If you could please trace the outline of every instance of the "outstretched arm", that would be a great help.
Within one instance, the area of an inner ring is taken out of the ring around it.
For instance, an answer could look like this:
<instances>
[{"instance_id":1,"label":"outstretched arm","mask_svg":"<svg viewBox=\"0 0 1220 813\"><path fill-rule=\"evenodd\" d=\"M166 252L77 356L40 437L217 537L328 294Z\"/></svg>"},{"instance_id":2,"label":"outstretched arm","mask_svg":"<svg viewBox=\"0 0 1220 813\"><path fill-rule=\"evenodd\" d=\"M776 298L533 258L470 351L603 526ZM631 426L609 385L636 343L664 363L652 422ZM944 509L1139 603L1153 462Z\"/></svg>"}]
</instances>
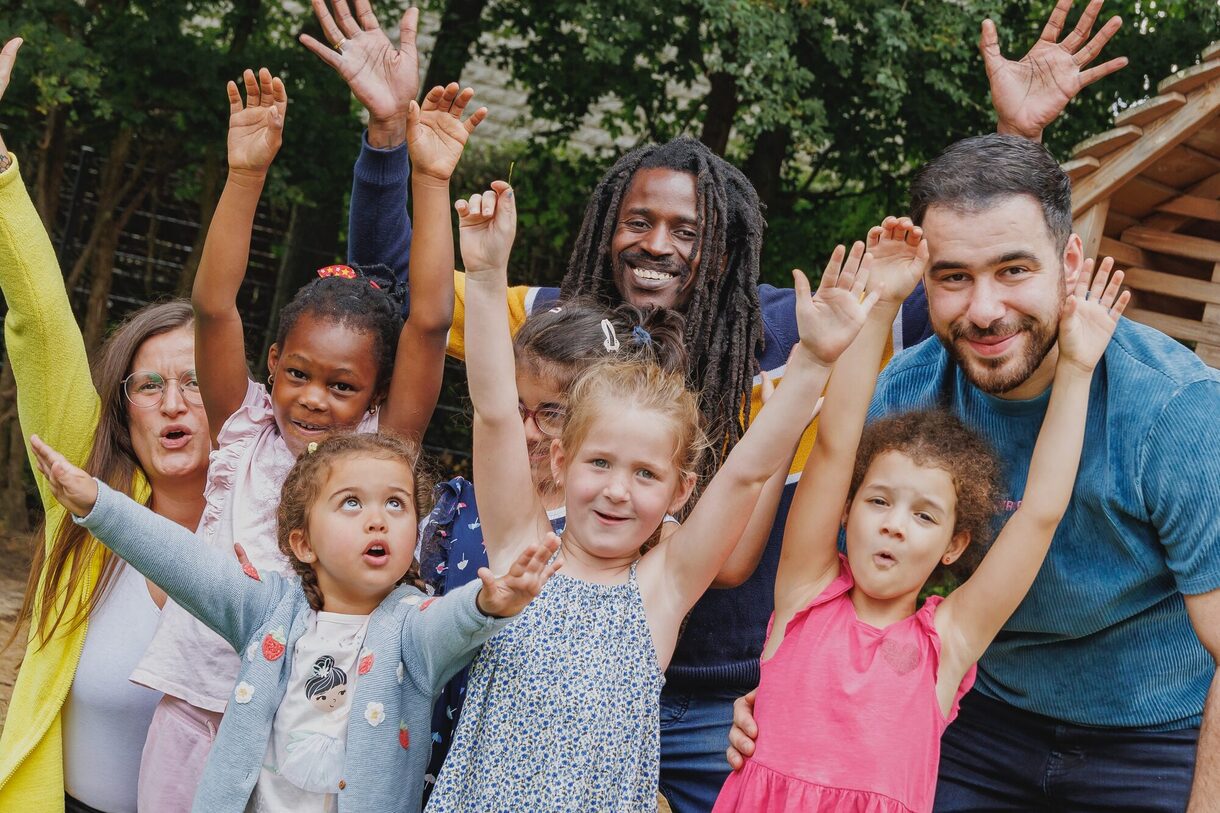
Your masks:
<instances>
[{"instance_id":1,"label":"outstretched arm","mask_svg":"<svg viewBox=\"0 0 1220 813\"><path fill-rule=\"evenodd\" d=\"M800 343L792 355L782 383L726 459L682 527L671 537L644 557L651 570L659 567L667 584L658 597L669 620L680 619L706 589L740 539L766 480L772 476L798 440L808 422L810 407L822 392L834 363L856 337L878 297L875 293L864 296L868 273L867 266L830 269L824 274L816 297L811 297L808 281L800 271L793 272Z\"/></svg>"},{"instance_id":2,"label":"outstretched arm","mask_svg":"<svg viewBox=\"0 0 1220 813\"><path fill-rule=\"evenodd\" d=\"M460 243L464 267L467 320L467 377L474 414L473 426L474 482L494 485L480 494L479 511L491 571L502 573L524 545L551 531L532 481L526 436L520 415L513 348L505 302L507 294L507 263L515 232L516 212L512 189L503 181L495 181L492 190L454 203L460 217Z\"/></svg>"},{"instance_id":3,"label":"outstretched arm","mask_svg":"<svg viewBox=\"0 0 1220 813\"><path fill-rule=\"evenodd\" d=\"M55 498L92 534L238 650L246 643L281 595L284 582L277 577L265 583L256 576L244 571L234 559L201 543L193 533L95 480L34 435L31 444L39 471L45 477Z\"/></svg>"},{"instance_id":4,"label":"outstretched arm","mask_svg":"<svg viewBox=\"0 0 1220 813\"><path fill-rule=\"evenodd\" d=\"M243 72L246 99L244 106L236 84L230 81L227 86L230 109L228 144L229 174L204 244L202 257L191 295L195 314L196 368L213 443L226 420L239 408L247 392L248 373L242 323L235 301L246 272L254 219L268 169L280 146L288 98L282 81L263 67L256 78L252 70Z\"/></svg>"},{"instance_id":5,"label":"outstretched arm","mask_svg":"<svg viewBox=\"0 0 1220 813\"><path fill-rule=\"evenodd\" d=\"M889 217L868 232L867 249L870 262L870 287L880 298L857 338L837 362L829 386L817 436L789 511L775 584L775 631L767 643L767 655L780 646L787 621L821 591L838 573L838 531L847 501L858 446L892 323L903 301L917 285L927 265L928 253L922 230L906 218ZM855 243L848 257L848 265L859 262L866 245ZM842 246L831 256L831 269L842 261Z\"/></svg>"},{"instance_id":6,"label":"outstretched arm","mask_svg":"<svg viewBox=\"0 0 1220 813\"><path fill-rule=\"evenodd\" d=\"M414 259L410 276L411 307L401 334L388 398L381 417L381 425L409 437L421 438L434 410L441 389L448 332L452 323L454 304L453 274L454 260L449 181L471 133L486 116L486 108L479 108L463 122L462 114L475 92L469 88L460 91L455 82L446 88L432 88L421 107L412 100L408 106L408 141L413 165L413 200L415 212Z\"/></svg>"},{"instance_id":7,"label":"outstretched arm","mask_svg":"<svg viewBox=\"0 0 1220 813\"><path fill-rule=\"evenodd\" d=\"M1083 88L1125 66L1127 57L1114 58L1086 70L1121 26L1121 17L1111 17L1090 41L1089 37L1104 0L1090 0L1074 30L1062 42L1058 42L1074 0L1059 0L1039 38L1025 56L1016 61L1006 59L1001 53L995 23L989 19L983 21L979 44L992 93L992 100L998 116L997 131L1040 141L1044 130Z\"/></svg>"},{"instance_id":8,"label":"outstretched arm","mask_svg":"<svg viewBox=\"0 0 1220 813\"><path fill-rule=\"evenodd\" d=\"M1074 294L1067 298L1060 321L1058 346L1059 356L1049 404L1034 448L1021 505L1006 524L974 574L942 603L935 620L946 651L938 679L939 690L954 692L965 672L982 654L1024 598L1043 563L1054 534L1073 493L1083 442L1091 381L1095 367L1102 356L1131 294L1120 290L1123 274L1120 270L1111 275L1112 259L1104 258L1094 278L1091 259L1082 272Z\"/></svg>"}]
</instances>

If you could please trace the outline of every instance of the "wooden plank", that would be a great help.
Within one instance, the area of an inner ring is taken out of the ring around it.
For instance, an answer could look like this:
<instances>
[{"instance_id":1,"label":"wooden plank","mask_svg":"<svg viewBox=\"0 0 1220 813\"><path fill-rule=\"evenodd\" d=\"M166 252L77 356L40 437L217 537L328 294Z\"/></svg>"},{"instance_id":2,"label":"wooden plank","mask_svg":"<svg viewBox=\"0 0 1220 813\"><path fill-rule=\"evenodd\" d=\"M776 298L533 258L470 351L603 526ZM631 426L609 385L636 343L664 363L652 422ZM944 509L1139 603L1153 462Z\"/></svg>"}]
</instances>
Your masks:
<instances>
[{"instance_id":1,"label":"wooden plank","mask_svg":"<svg viewBox=\"0 0 1220 813\"><path fill-rule=\"evenodd\" d=\"M1220 329L1210 327L1200 322L1143 309L1128 307L1125 312L1125 316L1154 328L1174 338L1197 342L1220 343Z\"/></svg>"},{"instance_id":2,"label":"wooden plank","mask_svg":"<svg viewBox=\"0 0 1220 813\"><path fill-rule=\"evenodd\" d=\"M1201 54L1201 61L1206 62L1215 59L1220 59L1220 41L1217 41L1210 44Z\"/></svg>"},{"instance_id":3,"label":"wooden plank","mask_svg":"<svg viewBox=\"0 0 1220 813\"><path fill-rule=\"evenodd\" d=\"M1214 263L1220 262L1220 242L1198 237L1189 236L1176 233L1159 231L1142 226L1137 226L1126 230L1122 236L1122 242L1143 249L1178 257L1192 258Z\"/></svg>"},{"instance_id":4,"label":"wooden plank","mask_svg":"<svg viewBox=\"0 0 1220 813\"><path fill-rule=\"evenodd\" d=\"M1061 165L1062 169L1072 183L1085 176L1095 170L1100 166L1100 161L1094 157L1085 157L1069 160Z\"/></svg>"},{"instance_id":5,"label":"wooden plank","mask_svg":"<svg viewBox=\"0 0 1220 813\"><path fill-rule=\"evenodd\" d=\"M1161 213L1145 219L1143 226L1164 231L1176 231L1188 223L1192 222L1191 218L1180 215ZM1205 198L1213 198L1220 197L1220 172L1185 190L1187 194Z\"/></svg>"},{"instance_id":6,"label":"wooden plank","mask_svg":"<svg viewBox=\"0 0 1220 813\"><path fill-rule=\"evenodd\" d=\"M1204 126L1220 107L1220 82L1216 82L1192 96L1182 108L1164 117L1145 131L1143 137L1114 155L1101 168L1084 178L1073 190L1073 214L1085 211L1103 197L1107 197L1117 188L1136 175Z\"/></svg>"},{"instance_id":7,"label":"wooden plank","mask_svg":"<svg viewBox=\"0 0 1220 813\"><path fill-rule=\"evenodd\" d=\"M1209 125L1201 129L1185 143L1194 150L1207 155L1213 158L1220 159L1220 118L1212 120Z\"/></svg>"},{"instance_id":8,"label":"wooden plank","mask_svg":"<svg viewBox=\"0 0 1220 813\"><path fill-rule=\"evenodd\" d=\"M1141 225L1140 221L1132 217L1116 211L1112 207L1107 216L1104 231L1104 235L1115 239L1119 239L1123 231L1133 226Z\"/></svg>"},{"instance_id":9,"label":"wooden plank","mask_svg":"<svg viewBox=\"0 0 1220 813\"><path fill-rule=\"evenodd\" d=\"M1210 156L1191 149L1185 142L1181 142L1142 172L1141 177L1149 178L1178 190L1183 190L1220 170L1220 161Z\"/></svg>"},{"instance_id":10,"label":"wooden plank","mask_svg":"<svg viewBox=\"0 0 1220 813\"><path fill-rule=\"evenodd\" d=\"M1073 221L1073 231L1079 235L1083 244L1084 257L1095 257L1102 238L1110 203L1109 199L1103 199Z\"/></svg>"},{"instance_id":11,"label":"wooden plank","mask_svg":"<svg viewBox=\"0 0 1220 813\"><path fill-rule=\"evenodd\" d=\"M1097 257L1111 256L1120 267L1128 267L1132 266L1149 267L1155 264L1147 254L1140 249L1109 237L1103 237L1099 245Z\"/></svg>"},{"instance_id":12,"label":"wooden plank","mask_svg":"<svg viewBox=\"0 0 1220 813\"><path fill-rule=\"evenodd\" d=\"M1177 93L1188 94L1192 91L1203 86L1220 77L1220 62L1211 61L1183 69L1161 81L1157 86L1158 95L1163 95L1169 93Z\"/></svg>"},{"instance_id":13,"label":"wooden plank","mask_svg":"<svg viewBox=\"0 0 1220 813\"><path fill-rule=\"evenodd\" d=\"M1212 329L1217 338L1212 341L1200 341L1196 349L1197 353L1203 361L1213 367L1220 368L1220 304L1208 304L1204 309L1201 322ZM1213 266L1211 277L1213 284L1220 284L1220 262Z\"/></svg>"},{"instance_id":14,"label":"wooden plank","mask_svg":"<svg viewBox=\"0 0 1220 813\"><path fill-rule=\"evenodd\" d=\"M1125 284L1135 289L1155 292L1198 302L1220 305L1220 281L1214 282L1189 278L1141 267L1130 267L1125 269ZM1217 330L1220 330L1220 321L1217 321Z\"/></svg>"},{"instance_id":15,"label":"wooden plank","mask_svg":"<svg viewBox=\"0 0 1220 813\"><path fill-rule=\"evenodd\" d=\"M1117 211L1141 220L1154 212L1156 206L1181 194L1180 187L1169 186L1151 179L1144 175L1137 175L1109 196L1112 211Z\"/></svg>"},{"instance_id":16,"label":"wooden plank","mask_svg":"<svg viewBox=\"0 0 1220 813\"><path fill-rule=\"evenodd\" d=\"M1156 210L1186 216L1192 218L1220 222L1220 200L1212 200L1190 195L1183 195L1158 205Z\"/></svg>"},{"instance_id":17,"label":"wooden plank","mask_svg":"<svg viewBox=\"0 0 1220 813\"><path fill-rule=\"evenodd\" d=\"M1186 101L1185 96L1179 93L1171 93L1150 98L1136 104L1121 112L1115 119L1115 126L1132 125L1142 127L1153 122L1185 105Z\"/></svg>"},{"instance_id":18,"label":"wooden plank","mask_svg":"<svg viewBox=\"0 0 1220 813\"><path fill-rule=\"evenodd\" d=\"M1077 144L1072 151L1073 157L1077 158L1088 157L1101 158L1114 152L1140 138L1143 132L1140 127L1130 125L1112 129L1093 136Z\"/></svg>"}]
</instances>

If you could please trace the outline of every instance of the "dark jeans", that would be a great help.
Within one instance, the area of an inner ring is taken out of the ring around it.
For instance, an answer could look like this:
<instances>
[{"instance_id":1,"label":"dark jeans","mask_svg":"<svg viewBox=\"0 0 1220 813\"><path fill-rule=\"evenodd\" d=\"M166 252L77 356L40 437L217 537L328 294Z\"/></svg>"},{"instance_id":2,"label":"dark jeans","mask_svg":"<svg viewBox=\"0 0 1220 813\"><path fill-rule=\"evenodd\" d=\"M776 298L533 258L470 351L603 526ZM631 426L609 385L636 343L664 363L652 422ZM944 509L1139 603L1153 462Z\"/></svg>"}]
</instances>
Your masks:
<instances>
[{"instance_id":1,"label":"dark jeans","mask_svg":"<svg viewBox=\"0 0 1220 813\"><path fill-rule=\"evenodd\" d=\"M83 803L77 800L72 797L65 794L65 813L102 813L104 812Z\"/></svg>"},{"instance_id":2,"label":"dark jeans","mask_svg":"<svg viewBox=\"0 0 1220 813\"><path fill-rule=\"evenodd\" d=\"M660 790L675 813L706 813L710 811L730 770L725 754L728 744L728 732L732 722L732 705L738 693L710 693L690 694L662 691L660 712L661 753Z\"/></svg>"},{"instance_id":3,"label":"dark jeans","mask_svg":"<svg viewBox=\"0 0 1220 813\"><path fill-rule=\"evenodd\" d=\"M935 805L936 813L1000 811L1061 811L1065 813L1185 811L1190 794L1199 728L1159 731L1078 726L1025 712L972 691L962 701L960 713L944 734Z\"/></svg>"}]
</instances>

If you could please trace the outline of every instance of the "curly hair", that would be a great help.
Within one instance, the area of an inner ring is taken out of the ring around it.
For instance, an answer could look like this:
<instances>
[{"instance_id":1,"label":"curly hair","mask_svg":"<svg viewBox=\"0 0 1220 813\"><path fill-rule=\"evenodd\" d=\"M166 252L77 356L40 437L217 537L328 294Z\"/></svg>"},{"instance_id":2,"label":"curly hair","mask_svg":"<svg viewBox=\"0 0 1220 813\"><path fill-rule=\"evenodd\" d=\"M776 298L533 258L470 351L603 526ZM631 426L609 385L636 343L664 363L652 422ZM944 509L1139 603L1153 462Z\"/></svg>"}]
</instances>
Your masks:
<instances>
[{"instance_id":1,"label":"curly hair","mask_svg":"<svg viewBox=\"0 0 1220 813\"><path fill-rule=\"evenodd\" d=\"M699 256L699 269L687 307L684 338L691 362L687 372L687 384L698 393L706 430L712 441L702 474L714 473L748 426L754 378L758 371L757 355L763 348L763 325L758 289L762 240L766 225L763 206L751 182L738 170L694 138L681 137L662 145L645 145L623 156L600 181L588 206L562 285L562 297L589 295L613 305L623 300L615 287L611 245L621 204L637 171L645 169L664 169L691 174L695 178L699 231L690 259Z\"/></svg>"},{"instance_id":2,"label":"curly hair","mask_svg":"<svg viewBox=\"0 0 1220 813\"><path fill-rule=\"evenodd\" d=\"M284 482L277 514L277 540L279 549L288 559L312 608L316 611L322 610L323 598L313 566L298 559L290 545L291 531L307 528L309 512L336 461L348 457L371 457L403 461L411 469L413 478L413 506L417 519L426 515L431 508L434 477L428 472L417 445L386 430L375 433L355 433L332 436L317 446L316 450L300 455ZM411 565L398 583L409 583L421 590L425 589L419 573L419 563L413 559Z\"/></svg>"},{"instance_id":3,"label":"curly hair","mask_svg":"<svg viewBox=\"0 0 1220 813\"><path fill-rule=\"evenodd\" d=\"M300 317L306 314L347 327L358 332L371 334L375 343L373 357L376 363L377 375L374 390L375 395L382 395L388 390L403 324L401 313L404 294L390 271L384 266L355 267L357 278L334 276L318 278L303 286L280 312L275 342L283 353L285 343Z\"/></svg>"},{"instance_id":4,"label":"curly hair","mask_svg":"<svg viewBox=\"0 0 1220 813\"><path fill-rule=\"evenodd\" d=\"M883 453L895 451L907 456L919 466L940 468L951 476L956 496L953 534L968 530L971 542L965 551L953 564L943 567L960 582L970 575L981 560L994 534L993 524L1000 487L1001 464L998 457L989 443L955 416L943 409L904 412L876 421L865 428L858 450L848 498L849 503L853 500L872 462Z\"/></svg>"}]
</instances>

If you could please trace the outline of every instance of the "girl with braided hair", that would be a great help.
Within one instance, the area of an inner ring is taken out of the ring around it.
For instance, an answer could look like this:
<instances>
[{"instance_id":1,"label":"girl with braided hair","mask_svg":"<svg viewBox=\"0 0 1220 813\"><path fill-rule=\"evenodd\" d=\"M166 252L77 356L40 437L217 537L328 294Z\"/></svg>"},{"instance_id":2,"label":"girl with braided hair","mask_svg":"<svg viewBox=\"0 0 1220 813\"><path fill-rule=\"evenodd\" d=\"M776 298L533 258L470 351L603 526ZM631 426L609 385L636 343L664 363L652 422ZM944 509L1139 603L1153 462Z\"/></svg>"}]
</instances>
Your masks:
<instances>
[{"instance_id":1,"label":"girl with braided hair","mask_svg":"<svg viewBox=\"0 0 1220 813\"><path fill-rule=\"evenodd\" d=\"M292 576L240 566L229 553L198 543L194 535L95 480L35 436L30 441L52 494L82 525L242 654L237 682L193 801L194 811L241 813L246 810L414 813L419 810L428 749L428 721L433 698L445 681L534 597L559 566L554 536L531 543L498 577L483 567L477 581L438 599L421 591L413 553L418 516L427 510L428 484L421 482L418 445L388 433L335 435L298 459L284 482L278 513L277 544L288 555Z\"/></svg>"},{"instance_id":2,"label":"girl with braided hair","mask_svg":"<svg viewBox=\"0 0 1220 813\"><path fill-rule=\"evenodd\" d=\"M486 111L461 119L473 91L436 87L421 105L412 106L408 129L418 178L429 179L428 193L416 195L417 234L416 301L405 324L400 315L406 288L377 268L326 267L283 308L267 361L267 385L252 380L247 366L245 330L236 304L248 261L255 213L269 167L279 148L288 103L283 83L265 70L244 72L246 102L230 81L229 176L207 236L193 292L199 387L214 447L205 488L206 504L198 531L204 542L227 553L239 542L254 570L289 572L289 563L276 544L274 505L288 471L307 446L342 433L388 429L417 440L422 435L436 402L443 373L444 339L452 313L451 263L447 183L467 140ZM229 644L175 603L168 603L150 645L131 678L164 694L153 720L141 763L140 808L176 813L187 809L240 665Z\"/></svg>"}]
</instances>

